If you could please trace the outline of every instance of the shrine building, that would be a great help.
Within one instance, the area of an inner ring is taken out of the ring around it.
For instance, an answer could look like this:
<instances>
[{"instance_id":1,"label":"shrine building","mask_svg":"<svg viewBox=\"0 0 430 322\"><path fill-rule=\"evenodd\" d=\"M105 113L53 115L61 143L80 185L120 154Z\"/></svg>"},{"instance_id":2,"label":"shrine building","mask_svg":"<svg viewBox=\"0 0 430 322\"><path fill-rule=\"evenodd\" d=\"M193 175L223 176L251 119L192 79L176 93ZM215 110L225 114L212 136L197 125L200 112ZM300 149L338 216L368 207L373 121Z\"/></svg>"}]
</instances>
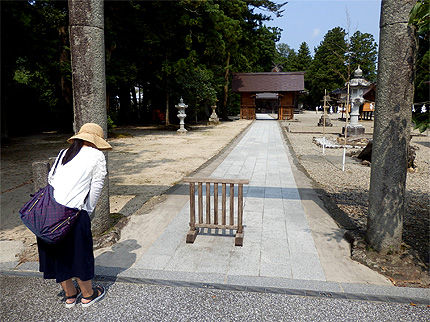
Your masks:
<instances>
[{"instance_id":1,"label":"shrine building","mask_svg":"<svg viewBox=\"0 0 430 322\"><path fill-rule=\"evenodd\" d=\"M238 92L241 96L240 119L256 119L256 113L263 113L278 114L278 120L285 120L293 119L294 113L294 109L297 108L297 97L300 92L304 90L304 76L305 72L265 72L261 73L233 73L232 88L234 92Z\"/></svg>"}]
</instances>

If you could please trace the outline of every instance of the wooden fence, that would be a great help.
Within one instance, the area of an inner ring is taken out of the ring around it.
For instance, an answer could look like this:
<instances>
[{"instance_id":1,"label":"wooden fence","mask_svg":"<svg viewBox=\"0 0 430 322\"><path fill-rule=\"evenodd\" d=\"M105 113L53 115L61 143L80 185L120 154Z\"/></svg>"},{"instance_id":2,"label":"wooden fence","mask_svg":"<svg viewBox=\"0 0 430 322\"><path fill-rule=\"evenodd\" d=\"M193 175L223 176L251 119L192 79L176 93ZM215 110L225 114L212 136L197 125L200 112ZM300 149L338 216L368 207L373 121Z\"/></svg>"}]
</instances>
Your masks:
<instances>
[{"instance_id":1,"label":"wooden fence","mask_svg":"<svg viewBox=\"0 0 430 322\"><path fill-rule=\"evenodd\" d=\"M249 184L249 180L235 179L198 178L185 178L183 181L190 184L190 229L186 238L186 243L193 243L198 233L198 228L223 229L227 229L236 230L235 239L235 246L243 246L243 184ZM234 185L238 185L237 220L236 224L234 221ZM205 184L206 190L206 200L205 219L203 215L204 210L203 203L203 184ZM213 220L211 217L211 198L210 189L212 183L213 185L213 195L214 199L213 206ZM227 225L227 185L229 185L229 222ZM221 224L219 221L219 185L221 185ZM196 205L195 190L197 184L197 202L198 216L197 221L195 215Z\"/></svg>"}]
</instances>

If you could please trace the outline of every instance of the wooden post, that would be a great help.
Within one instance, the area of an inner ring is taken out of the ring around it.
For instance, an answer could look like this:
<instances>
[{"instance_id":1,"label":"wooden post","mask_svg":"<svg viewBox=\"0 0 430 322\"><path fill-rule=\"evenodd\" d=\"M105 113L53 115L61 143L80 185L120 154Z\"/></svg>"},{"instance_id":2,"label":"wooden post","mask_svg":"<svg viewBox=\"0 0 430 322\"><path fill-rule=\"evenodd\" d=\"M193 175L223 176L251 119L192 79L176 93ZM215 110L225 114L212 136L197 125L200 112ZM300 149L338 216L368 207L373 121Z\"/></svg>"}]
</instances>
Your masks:
<instances>
[{"instance_id":1,"label":"wooden post","mask_svg":"<svg viewBox=\"0 0 430 322\"><path fill-rule=\"evenodd\" d=\"M192 243L194 242L198 232L196 229L195 224L195 185L194 183L190 183L190 230L187 235L186 240L187 243Z\"/></svg>"},{"instance_id":2,"label":"wooden post","mask_svg":"<svg viewBox=\"0 0 430 322\"><path fill-rule=\"evenodd\" d=\"M206 183L206 223L209 224L211 223L210 216L210 183Z\"/></svg>"},{"instance_id":3,"label":"wooden post","mask_svg":"<svg viewBox=\"0 0 430 322\"><path fill-rule=\"evenodd\" d=\"M194 183L190 183L190 228L193 230L195 230L195 185Z\"/></svg>"},{"instance_id":4,"label":"wooden post","mask_svg":"<svg viewBox=\"0 0 430 322\"><path fill-rule=\"evenodd\" d=\"M214 183L214 224L218 224L218 183Z\"/></svg>"},{"instance_id":5,"label":"wooden post","mask_svg":"<svg viewBox=\"0 0 430 322\"><path fill-rule=\"evenodd\" d=\"M345 171L346 155L347 134L348 116L349 110L348 112L349 107L350 93L350 81L348 76L347 89L346 103L345 114L345 118L344 135L343 154L342 167L342 171Z\"/></svg>"},{"instance_id":6,"label":"wooden post","mask_svg":"<svg viewBox=\"0 0 430 322\"><path fill-rule=\"evenodd\" d=\"M327 99L327 90L325 89L324 101L323 110L323 145L322 143L323 149L323 154L325 154L325 143L326 139L325 136L326 118L326 111L327 105L326 107Z\"/></svg>"},{"instance_id":7,"label":"wooden post","mask_svg":"<svg viewBox=\"0 0 430 322\"><path fill-rule=\"evenodd\" d=\"M234 225L234 184L230 183L230 222L229 220L230 225Z\"/></svg>"},{"instance_id":8,"label":"wooden post","mask_svg":"<svg viewBox=\"0 0 430 322\"><path fill-rule=\"evenodd\" d=\"M242 233L243 227L242 228L243 214L243 186L244 185L240 184L238 186L238 233Z\"/></svg>"},{"instance_id":9,"label":"wooden post","mask_svg":"<svg viewBox=\"0 0 430 322\"><path fill-rule=\"evenodd\" d=\"M235 237L235 246L243 246L243 184L239 184L238 187L238 228Z\"/></svg>"},{"instance_id":10,"label":"wooden post","mask_svg":"<svg viewBox=\"0 0 430 322\"><path fill-rule=\"evenodd\" d=\"M199 224L202 224L203 222L203 207L202 190L202 184L200 181L198 184L198 210L199 220Z\"/></svg>"},{"instance_id":11,"label":"wooden post","mask_svg":"<svg viewBox=\"0 0 430 322\"><path fill-rule=\"evenodd\" d=\"M222 183L222 225L226 225L226 184L224 183Z\"/></svg>"}]
</instances>

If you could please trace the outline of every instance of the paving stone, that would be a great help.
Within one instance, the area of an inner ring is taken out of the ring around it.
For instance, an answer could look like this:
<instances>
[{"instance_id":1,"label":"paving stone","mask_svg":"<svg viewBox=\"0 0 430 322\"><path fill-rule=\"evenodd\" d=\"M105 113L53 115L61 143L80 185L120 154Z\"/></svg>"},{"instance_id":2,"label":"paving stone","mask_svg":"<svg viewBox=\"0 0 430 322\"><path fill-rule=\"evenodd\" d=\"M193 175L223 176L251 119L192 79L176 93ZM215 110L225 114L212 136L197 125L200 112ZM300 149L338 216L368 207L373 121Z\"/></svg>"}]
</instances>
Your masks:
<instances>
[{"instance_id":1,"label":"paving stone","mask_svg":"<svg viewBox=\"0 0 430 322\"><path fill-rule=\"evenodd\" d=\"M292 270L292 275L294 279L314 280L318 280L325 281L326 279L321 265L319 260L318 255L311 253L300 253L302 254L295 253L291 253L291 257L290 262Z\"/></svg>"},{"instance_id":2,"label":"paving stone","mask_svg":"<svg viewBox=\"0 0 430 322\"><path fill-rule=\"evenodd\" d=\"M153 254L155 255L147 256L143 256L139 262L134 266L137 268L148 269L163 270L172 258L171 256L165 255L159 255Z\"/></svg>"},{"instance_id":3,"label":"paving stone","mask_svg":"<svg viewBox=\"0 0 430 322\"><path fill-rule=\"evenodd\" d=\"M188 230L189 214L189 203L184 207L172 221L164 232L145 253L135 267L158 269L171 273L178 272L193 274L217 274L251 276L257 277L261 274L281 278L302 278L306 280L319 280L324 278L315 248L283 142L277 124L261 123L257 121L251 127L247 133L232 151L211 174L212 177L249 178L250 184L244 186L244 247L234 246L234 232L229 230L201 229L194 244L185 244L185 237ZM213 205L213 185L211 185L211 205ZM227 216L229 216L229 202L227 202ZM233 206L237 209L237 196ZM300 257L305 253L310 255L304 258ZM277 287L275 282L273 286L267 285L267 287ZM299 259L294 263L292 257ZM221 209L221 200L219 200L219 209ZM203 201L205 207L206 196ZM207 191L203 190L205 196Z\"/></svg>"},{"instance_id":4,"label":"paving stone","mask_svg":"<svg viewBox=\"0 0 430 322\"><path fill-rule=\"evenodd\" d=\"M293 278L292 277L292 271L291 266L290 264L278 263L267 262L263 260L263 257L262 260L260 270L260 276L273 277Z\"/></svg>"},{"instance_id":5,"label":"paving stone","mask_svg":"<svg viewBox=\"0 0 430 322\"><path fill-rule=\"evenodd\" d=\"M291 254L299 254L304 253L317 254L317 251L315 247L314 242L312 238L311 232L306 232L288 231L288 237L289 247Z\"/></svg>"}]
</instances>

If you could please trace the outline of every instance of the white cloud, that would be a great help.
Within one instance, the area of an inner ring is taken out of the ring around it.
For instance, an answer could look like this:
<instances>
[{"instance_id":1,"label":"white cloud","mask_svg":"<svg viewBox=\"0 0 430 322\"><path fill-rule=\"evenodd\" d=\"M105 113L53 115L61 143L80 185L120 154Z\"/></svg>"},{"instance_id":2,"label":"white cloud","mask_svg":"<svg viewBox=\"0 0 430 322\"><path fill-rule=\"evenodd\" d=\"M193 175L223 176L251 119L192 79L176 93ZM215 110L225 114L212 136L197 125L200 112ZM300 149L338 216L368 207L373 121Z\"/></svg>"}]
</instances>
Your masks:
<instances>
[{"instance_id":1,"label":"white cloud","mask_svg":"<svg viewBox=\"0 0 430 322\"><path fill-rule=\"evenodd\" d=\"M317 38L315 37L319 36L320 32L320 29L319 28L315 28L313 29L312 38Z\"/></svg>"}]
</instances>

